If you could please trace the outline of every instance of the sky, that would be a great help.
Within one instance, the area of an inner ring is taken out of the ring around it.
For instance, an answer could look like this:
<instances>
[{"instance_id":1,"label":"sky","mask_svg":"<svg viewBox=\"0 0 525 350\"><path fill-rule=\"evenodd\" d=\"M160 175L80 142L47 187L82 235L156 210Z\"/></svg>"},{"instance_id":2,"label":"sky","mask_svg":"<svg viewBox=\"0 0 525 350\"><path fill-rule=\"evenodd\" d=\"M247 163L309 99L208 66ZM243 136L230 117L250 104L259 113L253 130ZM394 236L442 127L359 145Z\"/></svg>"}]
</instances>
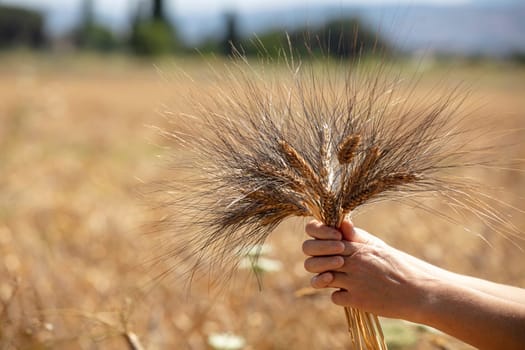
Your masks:
<instances>
[{"instance_id":1,"label":"sky","mask_svg":"<svg viewBox=\"0 0 525 350\"><path fill-rule=\"evenodd\" d=\"M395 26L394 36L388 38L393 42L403 38L402 47L416 50L430 47L450 51L499 54L513 52L518 49L525 51L524 35L525 31L525 0L166 0L166 13L175 22L178 36L189 45L197 45L204 40L222 35L224 28L224 13L231 12L238 14L239 28L246 34L258 33L269 28L287 29L306 24L313 25L318 24L345 11L346 15L356 13L371 25L383 28ZM46 32L57 38L69 33L80 23L83 0L0 0L0 4L23 6L38 9L45 17ZM94 5L96 20L119 34L124 35L128 33L131 19L137 12L139 2L148 4L152 0L92 0ZM361 6L357 10L352 6ZM409 48L407 42L414 46Z\"/></svg>"},{"instance_id":2,"label":"sky","mask_svg":"<svg viewBox=\"0 0 525 350\"><path fill-rule=\"evenodd\" d=\"M338 5L342 6L359 5L394 5L405 6L426 4L439 5L460 5L465 3L488 2L495 2L499 0L166 0L168 13L180 16L191 16L191 14L218 14L234 10L239 14L263 10L285 9L300 5L304 8L322 5ZM46 16L46 29L52 34L58 34L74 27L78 21L82 2L84 0L0 0L0 4L10 4L35 8L41 10ZM97 18L117 31L128 26L130 15L136 11L137 5L140 0L93 0Z\"/></svg>"},{"instance_id":3,"label":"sky","mask_svg":"<svg viewBox=\"0 0 525 350\"><path fill-rule=\"evenodd\" d=\"M166 0L168 4L180 13L205 12L222 12L226 10L235 9L242 11L248 11L262 9L270 9L290 7L294 5L310 5L329 4L333 5L372 4L439 4L443 5L460 4L474 1L476 0L323 0L231 0ZM43 9L75 8L78 7L82 0L0 0L0 4L15 4L26 5ZM104 12L110 12L115 13L122 12L126 12L138 2L138 0L94 0L96 7L102 8Z\"/></svg>"}]
</instances>

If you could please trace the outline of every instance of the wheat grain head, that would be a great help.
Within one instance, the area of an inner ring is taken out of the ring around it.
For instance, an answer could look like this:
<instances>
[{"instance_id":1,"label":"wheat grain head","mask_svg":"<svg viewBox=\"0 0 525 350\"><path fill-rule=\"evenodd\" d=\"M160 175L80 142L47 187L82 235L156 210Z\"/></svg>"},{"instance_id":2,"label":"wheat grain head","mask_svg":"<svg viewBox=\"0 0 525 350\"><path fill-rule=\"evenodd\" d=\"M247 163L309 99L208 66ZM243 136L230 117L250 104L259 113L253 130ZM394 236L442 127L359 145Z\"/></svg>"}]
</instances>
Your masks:
<instances>
[{"instance_id":1,"label":"wheat grain head","mask_svg":"<svg viewBox=\"0 0 525 350\"><path fill-rule=\"evenodd\" d=\"M194 113L178 117L176 126L162 132L175 142L176 151L184 154L184 161L172 166L176 176L163 183L164 203L173 214L159 224L159 230L167 233L162 259L173 259L173 266L184 265L191 277L202 270L227 279L244 248L263 242L272 230L289 216L312 216L332 226L338 226L345 216L355 212L365 205L390 198L412 201L418 193L439 194L456 205L462 203L486 214L493 221L500 219L470 197L466 202L460 194L469 190L470 184L443 175L462 167L480 163L471 157L470 141L478 135L465 129L457 115L465 94L454 89L430 96L422 103L409 93L415 89L411 81L404 87L400 75L386 64L360 67L356 62L317 64L313 62L301 62L287 55L285 65L251 64L244 56L233 61L217 74L218 87L215 94L208 99L202 96L194 101Z\"/></svg>"}]
</instances>

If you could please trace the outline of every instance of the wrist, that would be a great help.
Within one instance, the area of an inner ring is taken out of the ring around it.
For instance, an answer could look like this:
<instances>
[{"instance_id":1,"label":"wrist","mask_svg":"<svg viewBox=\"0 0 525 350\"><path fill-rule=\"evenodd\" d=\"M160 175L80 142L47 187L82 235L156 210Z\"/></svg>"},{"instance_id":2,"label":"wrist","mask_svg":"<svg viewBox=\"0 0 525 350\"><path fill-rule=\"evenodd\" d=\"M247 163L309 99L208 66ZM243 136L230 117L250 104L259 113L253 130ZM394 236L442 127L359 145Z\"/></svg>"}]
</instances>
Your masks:
<instances>
[{"instance_id":1,"label":"wrist","mask_svg":"<svg viewBox=\"0 0 525 350\"><path fill-rule=\"evenodd\" d=\"M390 253L395 257L395 261L403 262L397 268L400 277L400 283L397 289L399 291L394 299L396 306L392 309L396 311L391 317L399 318L413 322L428 324L428 320L429 312L435 312L434 310L439 308L438 304L440 297L436 292L448 284L449 279L446 275L441 273L438 269L408 254L393 248Z\"/></svg>"}]
</instances>

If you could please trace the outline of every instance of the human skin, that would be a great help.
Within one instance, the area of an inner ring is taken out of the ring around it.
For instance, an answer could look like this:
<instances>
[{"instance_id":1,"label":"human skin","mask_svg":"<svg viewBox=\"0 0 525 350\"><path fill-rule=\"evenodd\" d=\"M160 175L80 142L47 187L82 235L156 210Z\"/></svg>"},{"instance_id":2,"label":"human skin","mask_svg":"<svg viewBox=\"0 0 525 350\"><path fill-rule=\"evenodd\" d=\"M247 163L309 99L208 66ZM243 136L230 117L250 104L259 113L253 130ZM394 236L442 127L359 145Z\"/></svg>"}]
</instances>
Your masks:
<instances>
[{"instance_id":1,"label":"human skin","mask_svg":"<svg viewBox=\"0 0 525 350\"><path fill-rule=\"evenodd\" d=\"M303 252L309 256L305 261L305 270L316 274L312 279L311 283L314 288L339 288L332 295L332 301L337 305L353 307L382 316L403 319L432 326L480 349L523 349L525 342L525 290L451 272L432 265L388 245L381 240L365 231L355 227L348 221L344 221L339 231L324 225L317 221L312 221L306 225L306 233L314 239L305 241L303 245Z\"/></svg>"}]
</instances>

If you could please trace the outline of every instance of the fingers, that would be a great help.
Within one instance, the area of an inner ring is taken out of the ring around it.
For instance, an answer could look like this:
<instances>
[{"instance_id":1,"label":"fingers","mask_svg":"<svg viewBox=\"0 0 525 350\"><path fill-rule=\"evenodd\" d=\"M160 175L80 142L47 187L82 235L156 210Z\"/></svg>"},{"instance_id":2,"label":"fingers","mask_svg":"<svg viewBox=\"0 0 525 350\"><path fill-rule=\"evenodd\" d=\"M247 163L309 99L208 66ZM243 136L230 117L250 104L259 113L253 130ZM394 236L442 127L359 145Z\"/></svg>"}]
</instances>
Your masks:
<instances>
[{"instance_id":1,"label":"fingers","mask_svg":"<svg viewBox=\"0 0 525 350\"><path fill-rule=\"evenodd\" d=\"M341 225L340 230L330 227L316 220L313 220L307 224L305 228L306 233L313 238L321 240L339 240L343 239L348 241L362 243L368 243L370 240L377 239L367 232L361 229L355 228L353 224L348 220L344 220Z\"/></svg>"},{"instance_id":2,"label":"fingers","mask_svg":"<svg viewBox=\"0 0 525 350\"><path fill-rule=\"evenodd\" d=\"M345 261L342 256L327 256L325 257L312 257L305 260L304 266L306 270L312 273L319 273L338 269L344 266Z\"/></svg>"},{"instance_id":3,"label":"fingers","mask_svg":"<svg viewBox=\"0 0 525 350\"><path fill-rule=\"evenodd\" d=\"M312 277L311 282L311 286L316 289L327 288L339 288L347 290L351 288L351 282L348 275L346 273L330 271L328 272L324 272Z\"/></svg>"},{"instance_id":4,"label":"fingers","mask_svg":"<svg viewBox=\"0 0 525 350\"><path fill-rule=\"evenodd\" d=\"M342 238L341 232L334 228L327 226L316 220L313 220L306 225L305 230L307 234L313 238L324 240L341 240Z\"/></svg>"},{"instance_id":5,"label":"fingers","mask_svg":"<svg viewBox=\"0 0 525 350\"><path fill-rule=\"evenodd\" d=\"M302 249L305 254L311 256L327 256L332 255L343 254L345 250L346 245L343 241L335 240L308 240L303 243Z\"/></svg>"},{"instance_id":6,"label":"fingers","mask_svg":"<svg viewBox=\"0 0 525 350\"><path fill-rule=\"evenodd\" d=\"M305 228L306 233L313 238L321 240L339 240L343 239L347 241L367 244L371 243L381 245L385 243L366 231L359 228L355 228L353 224L348 220L344 220L341 225L340 230L330 227L316 220L313 220L307 224Z\"/></svg>"},{"instance_id":7,"label":"fingers","mask_svg":"<svg viewBox=\"0 0 525 350\"><path fill-rule=\"evenodd\" d=\"M329 272L325 272L312 277L311 282L311 286L316 289L327 288L329 284L333 281L333 273Z\"/></svg>"},{"instance_id":8,"label":"fingers","mask_svg":"<svg viewBox=\"0 0 525 350\"><path fill-rule=\"evenodd\" d=\"M363 246L362 244L345 241L314 240L308 240L303 243L302 249L305 255L307 255L315 257L336 255L347 256L351 256Z\"/></svg>"},{"instance_id":9,"label":"fingers","mask_svg":"<svg viewBox=\"0 0 525 350\"><path fill-rule=\"evenodd\" d=\"M312 287L317 289L326 288L338 288L340 289L332 293L332 300L336 305L345 306L353 306L357 301L349 289L351 286L350 281L344 273L332 272L327 272L313 277L311 281Z\"/></svg>"}]
</instances>

